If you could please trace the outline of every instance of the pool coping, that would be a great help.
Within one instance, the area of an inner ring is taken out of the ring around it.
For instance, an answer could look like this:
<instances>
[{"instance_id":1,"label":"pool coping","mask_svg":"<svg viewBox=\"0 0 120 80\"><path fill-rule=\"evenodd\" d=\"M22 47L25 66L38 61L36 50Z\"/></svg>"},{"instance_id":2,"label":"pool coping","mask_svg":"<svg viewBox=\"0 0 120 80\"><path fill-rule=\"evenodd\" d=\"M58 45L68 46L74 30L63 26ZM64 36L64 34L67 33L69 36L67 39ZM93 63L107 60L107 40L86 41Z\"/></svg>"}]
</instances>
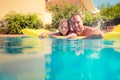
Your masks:
<instances>
[{"instance_id":1,"label":"pool coping","mask_svg":"<svg viewBox=\"0 0 120 80\"><path fill-rule=\"evenodd\" d=\"M12 34L0 34L0 37L21 37L26 36L28 35L24 35Z\"/></svg>"}]
</instances>

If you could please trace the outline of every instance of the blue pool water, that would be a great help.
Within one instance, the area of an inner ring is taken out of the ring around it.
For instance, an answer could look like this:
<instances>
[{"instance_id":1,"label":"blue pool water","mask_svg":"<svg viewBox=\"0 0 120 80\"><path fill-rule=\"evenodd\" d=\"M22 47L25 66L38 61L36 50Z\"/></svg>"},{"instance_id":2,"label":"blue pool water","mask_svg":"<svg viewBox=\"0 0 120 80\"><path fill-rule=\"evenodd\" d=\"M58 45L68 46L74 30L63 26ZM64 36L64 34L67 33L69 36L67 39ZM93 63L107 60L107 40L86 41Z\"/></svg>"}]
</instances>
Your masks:
<instances>
[{"instance_id":1,"label":"blue pool water","mask_svg":"<svg viewBox=\"0 0 120 80\"><path fill-rule=\"evenodd\" d=\"M16 38L0 38L0 80L120 80L120 40L104 40L98 39L100 40L82 40L60 39L56 39L52 38L42 39L30 37L20 37Z\"/></svg>"}]
</instances>

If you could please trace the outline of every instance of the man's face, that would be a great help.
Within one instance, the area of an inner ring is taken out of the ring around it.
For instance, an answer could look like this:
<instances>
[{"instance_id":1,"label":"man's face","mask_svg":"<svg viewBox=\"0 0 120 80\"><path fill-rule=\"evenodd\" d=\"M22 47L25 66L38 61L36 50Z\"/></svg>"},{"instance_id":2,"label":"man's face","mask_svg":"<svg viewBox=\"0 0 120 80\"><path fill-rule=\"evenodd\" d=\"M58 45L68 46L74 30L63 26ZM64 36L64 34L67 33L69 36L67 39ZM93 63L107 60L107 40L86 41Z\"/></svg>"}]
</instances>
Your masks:
<instances>
[{"instance_id":1,"label":"man's face","mask_svg":"<svg viewBox=\"0 0 120 80\"><path fill-rule=\"evenodd\" d=\"M71 20L73 30L79 35L80 35L84 28L82 18L78 15L76 15L72 17Z\"/></svg>"}]
</instances>

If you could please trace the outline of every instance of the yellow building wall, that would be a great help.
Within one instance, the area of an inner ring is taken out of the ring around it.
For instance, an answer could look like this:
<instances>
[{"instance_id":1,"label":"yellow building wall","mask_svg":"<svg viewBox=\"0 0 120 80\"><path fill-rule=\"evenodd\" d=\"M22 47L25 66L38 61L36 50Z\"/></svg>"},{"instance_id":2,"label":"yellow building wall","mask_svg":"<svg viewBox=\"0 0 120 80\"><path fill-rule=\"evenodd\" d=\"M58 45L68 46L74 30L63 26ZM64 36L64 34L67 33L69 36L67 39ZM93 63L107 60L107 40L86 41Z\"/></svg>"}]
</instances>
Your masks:
<instances>
[{"instance_id":1,"label":"yellow building wall","mask_svg":"<svg viewBox=\"0 0 120 80\"><path fill-rule=\"evenodd\" d=\"M32 13L37 13L40 17L43 22L44 22L45 12L45 0L0 0L0 20L7 14L11 11L14 11L18 13L25 13L23 14Z\"/></svg>"}]
</instances>

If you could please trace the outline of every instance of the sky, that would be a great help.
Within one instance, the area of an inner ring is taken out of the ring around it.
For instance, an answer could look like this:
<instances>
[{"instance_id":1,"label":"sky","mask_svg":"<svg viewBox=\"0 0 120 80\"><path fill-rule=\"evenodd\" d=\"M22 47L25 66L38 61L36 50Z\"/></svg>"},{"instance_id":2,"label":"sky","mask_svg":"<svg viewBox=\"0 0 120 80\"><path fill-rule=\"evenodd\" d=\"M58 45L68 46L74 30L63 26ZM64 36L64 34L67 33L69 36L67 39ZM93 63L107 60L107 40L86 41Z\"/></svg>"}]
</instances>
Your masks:
<instances>
[{"instance_id":1,"label":"sky","mask_svg":"<svg viewBox=\"0 0 120 80\"><path fill-rule=\"evenodd\" d=\"M103 3L106 5L109 3L109 4L114 5L118 3L120 3L120 0L92 0L95 6L98 7Z\"/></svg>"}]
</instances>

